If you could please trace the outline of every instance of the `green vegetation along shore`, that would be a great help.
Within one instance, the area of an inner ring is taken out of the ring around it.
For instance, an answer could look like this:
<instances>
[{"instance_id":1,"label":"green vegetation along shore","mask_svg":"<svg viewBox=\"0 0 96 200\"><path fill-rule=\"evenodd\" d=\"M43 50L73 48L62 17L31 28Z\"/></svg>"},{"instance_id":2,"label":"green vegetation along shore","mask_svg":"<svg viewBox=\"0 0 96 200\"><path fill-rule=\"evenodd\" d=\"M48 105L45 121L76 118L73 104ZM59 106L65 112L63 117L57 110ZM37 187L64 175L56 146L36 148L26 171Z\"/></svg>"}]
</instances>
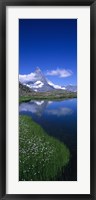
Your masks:
<instances>
[{"instance_id":1,"label":"green vegetation along shore","mask_svg":"<svg viewBox=\"0 0 96 200\"><path fill-rule=\"evenodd\" d=\"M59 172L61 172L63 166L63 169L68 163L70 159L70 153L68 148L64 144L60 142L56 139L50 136L48 136L46 132L36 123L29 117L24 115L20 115L19 120L19 180L22 181L46 181L55 180Z\"/></svg>"},{"instance_id":2,"label":"green vegetation along shore","mask_svg":"<svg viewBox=\"0 0 96 200\"><path fill-rule=\"evenodd\" d=\"M54 94L50 93L52 94L48 93L50 94L46 93L41 94L43 93L36 94L38 95L26 96L20 96L19 99L19 103L23 102L27 102L31 100L57 100L66 99L73 98L77 98L77 93L73 93L72 92L68 93L57 93L59 94L53 93Z\"/></svg>"}]
</instances>

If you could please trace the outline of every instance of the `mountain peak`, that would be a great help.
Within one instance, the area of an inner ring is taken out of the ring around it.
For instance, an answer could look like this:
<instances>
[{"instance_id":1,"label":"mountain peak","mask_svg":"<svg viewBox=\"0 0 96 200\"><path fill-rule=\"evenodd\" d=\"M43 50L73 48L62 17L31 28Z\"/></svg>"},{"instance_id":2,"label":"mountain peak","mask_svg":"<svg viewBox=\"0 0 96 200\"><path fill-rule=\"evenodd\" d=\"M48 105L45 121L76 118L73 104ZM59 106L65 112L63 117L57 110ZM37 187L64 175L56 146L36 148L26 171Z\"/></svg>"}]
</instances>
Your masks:
<instances>
[{"instance_id":1,"label":"mountain peak","mask_svg":"<svg viewBox=\"0 0 96 200\"><path fill-rule=\"evenodd\" d=\"M47 81L45 76L42 71L39 67L36 67L34 74L34 80L33 80L26 82L26 85L30 88L37 92L37 91L40 92L44 92L49 91L54 89L53 86L49 85Z\"/></svg>"},{"instance_id":2,"label":"mountain peak","mask_svg":"<svg viewBox=\"0 0 96 200\"><path fill-rule=\"evenodd\" d=\"M38 67L36 67L35 72L36 73L41 73L41 69Z\"/></svg>"},{"instance_id":3,"label":"mountain peak","mask_svg":"<svg viewBox=\"0 0 96 200\"><path fill-rule=\"evenodd\" d=\"M42 83L47 83L46 77L44 75L39 67L36 67L35 72L35 76L37 80L38 82L38 80L44 82Z\"/></svg>"}]
</instances>

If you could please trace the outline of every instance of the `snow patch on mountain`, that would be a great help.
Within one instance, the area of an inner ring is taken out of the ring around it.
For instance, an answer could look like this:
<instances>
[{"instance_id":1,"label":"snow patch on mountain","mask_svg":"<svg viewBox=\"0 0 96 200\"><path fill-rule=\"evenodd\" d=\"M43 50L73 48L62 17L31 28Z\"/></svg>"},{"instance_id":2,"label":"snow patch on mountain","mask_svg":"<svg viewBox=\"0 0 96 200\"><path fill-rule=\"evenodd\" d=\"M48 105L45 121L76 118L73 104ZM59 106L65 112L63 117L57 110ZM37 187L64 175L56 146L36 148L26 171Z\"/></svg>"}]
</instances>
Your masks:
<instances>
[{"instance_id":1,"label":"snow patch on mountain","mask_svg":"<svg viewBox=\"0 0 96 200\"><path fill-rule=\"evenodd\" d=\"M60 86L52 83L52 82L48 80L48 84L52 86L56 89L61 89L65 90L65 87Z\"/></svg>"}]
</instances>

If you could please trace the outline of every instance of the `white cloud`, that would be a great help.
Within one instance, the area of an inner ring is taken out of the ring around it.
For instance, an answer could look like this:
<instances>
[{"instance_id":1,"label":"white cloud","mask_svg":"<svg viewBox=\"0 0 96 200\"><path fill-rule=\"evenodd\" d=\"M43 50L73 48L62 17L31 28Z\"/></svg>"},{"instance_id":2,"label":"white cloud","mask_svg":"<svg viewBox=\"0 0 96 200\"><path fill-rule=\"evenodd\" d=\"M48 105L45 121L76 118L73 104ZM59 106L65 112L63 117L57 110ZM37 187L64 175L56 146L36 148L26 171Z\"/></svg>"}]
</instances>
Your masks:
<instances>
[{"instance_id":1,"label":"white cloud","mask_svg":"<svg viewBox=\"0 0 96 200\"><path fill-rule=\"evenodd\" d=\"M55 76L59 76L61 78L68 77L72 75L72 71L70 70L61 69L57 68L56 70L47 71L46 75Z\"/></svg>"},{"instance_id":2,"label":"white cloud","mask_svg":"<svg viewBox=\"0 0 96 200\"><path fill-rule=\"evenodd\" d=\"M31 74L23 75L19 75L19 80L21 83L25 83L29 81L35 81L37 79L35 73L29 73Z\"/></svg>"}]
</instances>

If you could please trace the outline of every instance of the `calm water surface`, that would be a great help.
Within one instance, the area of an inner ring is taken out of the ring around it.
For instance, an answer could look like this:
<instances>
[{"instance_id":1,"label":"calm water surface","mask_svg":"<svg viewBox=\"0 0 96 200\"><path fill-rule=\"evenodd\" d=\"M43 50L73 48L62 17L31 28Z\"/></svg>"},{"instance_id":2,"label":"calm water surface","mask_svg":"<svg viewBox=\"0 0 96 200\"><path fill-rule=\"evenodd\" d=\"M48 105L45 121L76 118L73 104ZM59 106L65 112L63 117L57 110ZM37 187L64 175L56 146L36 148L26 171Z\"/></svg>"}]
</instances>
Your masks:
<instances>
[{"instance_id":1,"label":"calm water surface","mask_svg":"<svg viewBox=\"0 0 96 200\"><path fill-rule=\"evenodd\" d=\"M29 102L25 103L21 103L19 109L20 114L31 116L33 120L42 126L49 135L54 137L63 142L66 144L69 149L71 154L71 158L69 163L64 172L62 170L62 174L56 179L58 180L73 181L71 180L76 181L77 179L77 99L67 99L69 100L55 101L47 101L43 100L39 101L33 100Z\"/></svg>"}]
</instances>

